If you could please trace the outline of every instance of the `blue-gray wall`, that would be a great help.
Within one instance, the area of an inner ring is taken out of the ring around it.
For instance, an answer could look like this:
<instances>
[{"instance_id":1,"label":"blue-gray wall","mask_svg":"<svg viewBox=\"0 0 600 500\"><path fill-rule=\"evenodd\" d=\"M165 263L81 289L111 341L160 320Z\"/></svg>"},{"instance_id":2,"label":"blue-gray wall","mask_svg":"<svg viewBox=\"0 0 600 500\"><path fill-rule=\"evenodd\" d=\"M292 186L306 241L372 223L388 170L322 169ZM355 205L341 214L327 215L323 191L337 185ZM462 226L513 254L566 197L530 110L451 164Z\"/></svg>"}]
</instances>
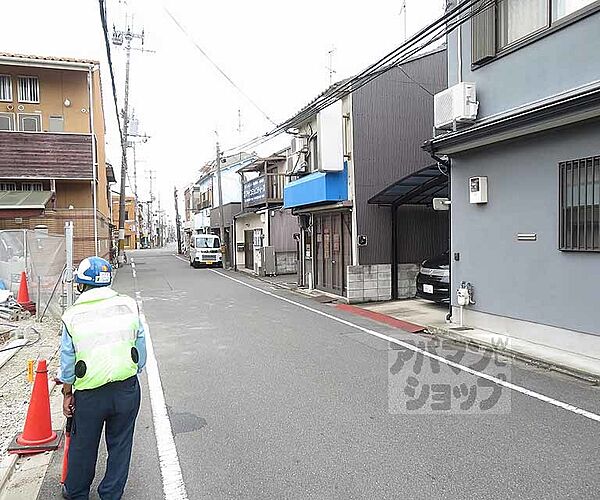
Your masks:
<instances>
[{"instance_id":1,"label":"blue-gray wall","mask_svg":"<svg viewBox=\"0 0 600 500\"><path fill-rule=\"evenodd\" d=\"M391 263L391 208L366 204L369 199L391 184L416 171L433 163L432 159L420 146L431 137L433 126L433 95L446 87L447 58L445 49L433 53L404 64L401 69L394 68L353 93L352 100L354 180L356 192L357 228L359 234L368 235L368 245L359 249L359 265ZM432 246L431 242L419 240L424 243L423 249L417 252L416 263L430 256L429 250ZM437 227L438 233L445 234L445 226L442 221ZM437 219L429 217L427 221L435 224ZM416 236L404 234L403 239Z\"/></svg>"},{"instance_id":2,"label":"blue-gray wall","mask_svg":"<svg viewBox=\"0 0 600 500\"><path fill-rule=\"evenodd\" d=\"M464 280L474 284L476 303L474 310L600 335L600 253L562 252L558 250L558 162L565 160L600 154L600 121L594 121L471 151L453 157L452 180L452 252L460 252L460 261L452 264L453 291ZM469 204L468 179L472 176L488 176L489 202L482 206ZM537 233L537 242L516 241L516 234L521 233Z\"/></svg>"},{"instance_id":3,"label":"blue-gray wall","mask_svg":"<svg viewBox=\"0 0 600 500\"><path fill-rule=\"evenodd\" d=\"M477 94L480 104L479 119L557 94L596 81L600 80L600 12L566 26L562 29L474 70L471 69L471 22L465 22L462 28L463 82L477 82ZM448 80L450 86L458 82L456 29L448 39Z\"/></svg>"}]
</instances>

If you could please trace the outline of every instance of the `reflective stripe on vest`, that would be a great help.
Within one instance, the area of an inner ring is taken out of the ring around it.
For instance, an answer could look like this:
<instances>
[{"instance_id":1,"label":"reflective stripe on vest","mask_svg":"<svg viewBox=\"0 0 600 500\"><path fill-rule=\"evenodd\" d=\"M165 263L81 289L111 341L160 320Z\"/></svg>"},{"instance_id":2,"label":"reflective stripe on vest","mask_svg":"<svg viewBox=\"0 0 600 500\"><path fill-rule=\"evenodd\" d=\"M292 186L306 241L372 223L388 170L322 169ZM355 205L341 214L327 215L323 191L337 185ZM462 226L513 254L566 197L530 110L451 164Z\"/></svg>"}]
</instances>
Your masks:
<instances>
[{"instance_id":1,"label":"reflective stripe on vest","mask_svg":"<svg viewBox=\"0 0 600 500\"><path fill-rule=\"evenodd\" d=\"M140 323L136 302L127 296L122 296L108 288L84 292L76 303L63 315L63 321L72 339L75 350L76 376L74 386L75 390L93 389L114 381L125 380L137 373L137 359L133 354Z\"/></svg>"}]
</instances>

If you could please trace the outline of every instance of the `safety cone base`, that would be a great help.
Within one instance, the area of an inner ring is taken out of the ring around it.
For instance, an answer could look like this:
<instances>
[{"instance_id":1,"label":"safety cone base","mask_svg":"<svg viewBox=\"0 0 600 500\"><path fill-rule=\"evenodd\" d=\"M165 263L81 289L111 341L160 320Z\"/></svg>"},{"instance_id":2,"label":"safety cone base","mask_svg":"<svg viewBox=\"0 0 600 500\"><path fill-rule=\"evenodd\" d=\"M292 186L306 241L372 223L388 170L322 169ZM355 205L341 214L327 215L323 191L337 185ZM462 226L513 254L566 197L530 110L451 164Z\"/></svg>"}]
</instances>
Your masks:
<instances>
[{"instance_id":1,"label":"safety cone base","mask_svg":"<svg viewBox=\"0 0 600 500\"><path fill-rule=\"evenodd\" d=\"M17 434L13 439L7 450L11 454L20 454L18 455L32 454L56 450L60 446L63 436L63 430L55 430L56 438L48 442L35 445L22 445L17 442L17 440L21 433Z\"/></svg>"}]
</instances>

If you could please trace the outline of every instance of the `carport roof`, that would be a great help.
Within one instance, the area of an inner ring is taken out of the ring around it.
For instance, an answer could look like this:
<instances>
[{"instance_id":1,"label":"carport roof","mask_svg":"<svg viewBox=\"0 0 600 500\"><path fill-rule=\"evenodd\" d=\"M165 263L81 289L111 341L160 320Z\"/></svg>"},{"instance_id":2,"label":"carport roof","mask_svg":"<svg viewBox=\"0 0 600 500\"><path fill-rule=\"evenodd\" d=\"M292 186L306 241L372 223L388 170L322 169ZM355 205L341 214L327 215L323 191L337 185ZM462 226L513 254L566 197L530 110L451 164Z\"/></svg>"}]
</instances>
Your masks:
<instances>
[{"instance_id":1,"label":"carport roof","mask_svg":"<svg viewBox=\"0 0 600 500\"><path fill-rule=\"evenodd\" d=\"M431 165L409 175L392 184L368 200L368 203L383 206L416 205L432 205L434 197L448 197L448 176L440 171L437 165Z\"/></svg>"}]
</instances>

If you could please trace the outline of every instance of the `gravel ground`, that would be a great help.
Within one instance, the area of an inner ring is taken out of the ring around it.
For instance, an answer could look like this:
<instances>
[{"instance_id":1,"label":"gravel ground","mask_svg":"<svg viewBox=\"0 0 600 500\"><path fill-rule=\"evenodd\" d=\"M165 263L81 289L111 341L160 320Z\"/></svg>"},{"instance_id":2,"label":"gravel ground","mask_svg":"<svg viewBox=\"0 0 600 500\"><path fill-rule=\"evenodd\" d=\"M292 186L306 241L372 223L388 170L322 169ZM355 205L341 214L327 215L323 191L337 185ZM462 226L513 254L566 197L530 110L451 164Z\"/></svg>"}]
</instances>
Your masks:
<instances>
[{"instance_id":1,"label":"gravel ground","mask_svg":"<svg viewBox=\"0 0 600 500\"><path fill-rule=\"evenodd\" d=\"M24 338L28 339L28 344L21 348L0 370L0 454L3 454L6 448L16 433L22 431L29 402L32 385L27 380L27 360L47 359L49 368L49 379L56 375L59 361L58 357L60 320L48 318L41 323L37 323L33 320L20 321L14 324L19 327L12 331L12 338ZM11 340L4 344L0 343L0 349L5 348Z\"/></svg>"}]
</instances>

